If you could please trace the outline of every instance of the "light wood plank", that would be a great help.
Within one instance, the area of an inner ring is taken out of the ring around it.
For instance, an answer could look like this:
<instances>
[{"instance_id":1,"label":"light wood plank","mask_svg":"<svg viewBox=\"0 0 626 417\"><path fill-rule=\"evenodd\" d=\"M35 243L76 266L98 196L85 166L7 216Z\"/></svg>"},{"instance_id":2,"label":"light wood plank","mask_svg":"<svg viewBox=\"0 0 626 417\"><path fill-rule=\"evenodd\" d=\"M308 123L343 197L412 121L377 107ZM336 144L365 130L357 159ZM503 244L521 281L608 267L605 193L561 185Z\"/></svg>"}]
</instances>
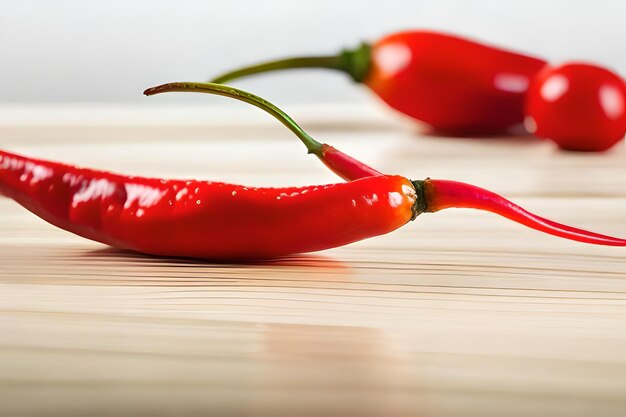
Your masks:
<instances>
[{"instance_id":1,"label":"light wood plank","mask_svg":"<svg viewBox=\"0 0 626 417\"><path fill-rule=\"evenodd\" d=\"M136 415L307 416L327 415L396 416L622 416L626 411L626 256L623 248L595 247L545 236L489 214L458 210L424 216L392 234L317 254L295 256L271 262L236 265L151 257L113 249L58 231L6 199L0 201L0 412L8 416ZM558 153L547 143L525 138L511 140L435 138L351 111L347 126L340 117L324 124L324 113L311 112L303 124L310 122L314 135L389 171L420 177L430 176L470 181L502 193L551 218L608 233L626 236L626 177L623 147L602 155ZM12 123L0 118L2 147L27 154L135 174L208 178L258 185L306 184L336 181L297 141L266 121L240 119L237 112L212 117L220 123L186 127L175 121L152 123L142 110L134 110L144 125L134 125L125 119L107 128L77 112L67 125Z\"/></svg>"}]
</instances>

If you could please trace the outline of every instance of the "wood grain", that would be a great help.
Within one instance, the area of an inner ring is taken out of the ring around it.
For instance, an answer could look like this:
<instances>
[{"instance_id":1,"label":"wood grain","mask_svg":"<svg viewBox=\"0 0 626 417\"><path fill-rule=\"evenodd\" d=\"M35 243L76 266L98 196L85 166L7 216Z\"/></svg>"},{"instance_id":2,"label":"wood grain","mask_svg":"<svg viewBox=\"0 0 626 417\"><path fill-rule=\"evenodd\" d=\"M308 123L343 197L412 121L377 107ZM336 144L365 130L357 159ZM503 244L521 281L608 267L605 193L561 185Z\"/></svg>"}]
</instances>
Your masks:
<instances>
[{"instance_id":1,"label":"wood grain","mask_svg":"<svg viewBox=\"0 0 626 417\"><path fill-rule=\"evenodd\" d=\"M460 210L422 216L398 232L334 250L258 264L233 265L151 257L107 248L55 229L4 198L0 211L0 416L80 416L84 415L335 416L622 416L626 414L626 256L623 248L594 247L545 236L489 214ZM372 109L344 109L345 118L327 118L328 113L300 108L294 116L315 135L388 171L418 178L429 176L470 181L503 194L550 218L609 233L626 236L626 168L623 145L603 156L556 152L550 144L529 138L446 138L430 136L372 115ZM135 174L218 179L255 185L288 185L337 181L293 138L268 120L246 119L247 111L216 111L207 122L190 125L181 113L156 119L135 108L119 120L109 114L107 124L98 122L98 110L64 112L43 108L29 125L28 118L0 118L2 147L27 154ZM51 123L45 111L62 116L63 123Z\"/></svg>"}]
</instances>

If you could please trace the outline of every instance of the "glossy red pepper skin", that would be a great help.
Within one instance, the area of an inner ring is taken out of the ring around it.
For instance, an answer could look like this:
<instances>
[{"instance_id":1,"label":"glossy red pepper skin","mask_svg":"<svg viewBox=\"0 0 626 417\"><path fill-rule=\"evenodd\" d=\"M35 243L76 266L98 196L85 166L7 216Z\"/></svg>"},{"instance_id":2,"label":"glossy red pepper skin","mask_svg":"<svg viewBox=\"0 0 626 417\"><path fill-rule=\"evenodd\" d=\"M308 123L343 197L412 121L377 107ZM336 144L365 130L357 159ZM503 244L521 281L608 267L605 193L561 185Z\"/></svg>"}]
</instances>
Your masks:
<instances>
[{"instance_id":1,"label":"glossy red pepper skin","mask_svg":"<svg viewBox=\"0 0 626 417\"><path fill-rule=\"evenodd\" d=\"M526 109L528 117L526 122L529 130L533 131L535 135L552 140L562 149L577 151L605 151L624 138L626 131L626 85L620 76L604 68L584 63L569 63L563 65L546 68L540 72L532 83L528 93Z\"/></svg>"},{"instance_id":2,"label":"glossy red pepper skin","mask_svg":"<svg viewBox=\"0 0 626 417\"><path fill-rule=\"evenodd\" d=\"M449 34L429 31L407 31L389 35L370 45L364 44L355 50L345 50L336 56L291 58L259 64L233 71L214 78L213 82L222 83L241 77L263 72L297 68L325 68L346 72L356 81L364 84L392 108L412 118L430 125L435 129L444 133L461 134L502 133L523 123L525 94L531 80L547 63L542 59L506 50Z\"/></svg>"},{"instance_id":3,"label":"glossy red pepper skin","mask_svg":"<svg viewBox=\"0 0 626 417\"><path fill-rule=\"evenodd\" d=\"M0 150L0 192L13 199L38 216L52 224L86 238L117 247L156 255L193 257L223 261L264 259L331 248L390 232L405 224L415 216L414 207L417 196L411 182L400 176L376 176L346 183L294 188L259 188L204 181L165 180L125 176L23 157Z\"/></svg>"},{"instance_id":4,"label":"glossy red pepper skin","mask_svg":"<svg viewBox=\"0 0 626 417\"><path fill-rule=\"evenodd\" d=\"M488 133L504 131L522 123L524 118L525 94L531 80L546 64L544 60L486 45L458 37L440 33L421 31L410 31L390 35L373 44L371 52L371 68L363 82L392 108L443 131L454 133Z\"/></svg>"}]
</instances>

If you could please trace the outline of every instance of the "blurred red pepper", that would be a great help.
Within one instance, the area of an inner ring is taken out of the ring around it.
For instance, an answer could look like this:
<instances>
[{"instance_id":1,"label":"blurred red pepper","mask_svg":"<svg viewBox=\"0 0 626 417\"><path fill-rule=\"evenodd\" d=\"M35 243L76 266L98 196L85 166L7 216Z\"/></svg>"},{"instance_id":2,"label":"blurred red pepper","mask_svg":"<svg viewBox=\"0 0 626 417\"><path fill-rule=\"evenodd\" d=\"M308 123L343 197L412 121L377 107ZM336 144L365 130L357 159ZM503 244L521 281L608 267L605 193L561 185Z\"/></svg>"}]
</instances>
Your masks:
<instances>
[{"instance_id":1,"label":"blurred red pepper","mask_svg":"<svg viewBox=\"0 0 626 417\"><path fill-rule=\"evenodd\" d=\"M308 67L327 68L346 72L356 81L366 85L392 108L413 118L428 124L437 130L454 134L501 133L523 122L525 94L531 80L547 62L541 59L508 51L452 35L427 31L408 31L389 35L371 45L365 44L354 50L344 50L339 55L290 58L265 63L233 71L214 78L212 82L221 83L244 76L268 71Z\"/></svg>"},{"instance_id":2,"label":"blurred red pepper","mask_svg":"<svg viewBox=\"0 0 626 417\"><path fill-rule=\"evenodd\" d=\"M620 76L604 68L584 63L569 63L559 66L543 68L533 81L528 92L526 109L528 116L526 121L527 129L539 137L551 139L562 149L578 151L605 151L624 138L626 131L626 85Z\"/></svg>"}]
</instances>

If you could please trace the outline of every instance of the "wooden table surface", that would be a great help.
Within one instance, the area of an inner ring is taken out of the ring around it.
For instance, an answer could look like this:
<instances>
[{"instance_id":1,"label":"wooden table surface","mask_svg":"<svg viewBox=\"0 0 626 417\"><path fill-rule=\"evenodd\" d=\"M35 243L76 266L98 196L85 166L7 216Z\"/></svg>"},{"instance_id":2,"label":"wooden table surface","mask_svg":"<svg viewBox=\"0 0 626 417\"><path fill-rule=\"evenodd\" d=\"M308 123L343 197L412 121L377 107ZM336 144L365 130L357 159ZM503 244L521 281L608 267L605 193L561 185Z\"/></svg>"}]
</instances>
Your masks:
<instances>
[{"instance_id":1,"label":"wooden table surface","mask_svg":"<svg viewBox=\"0 0 626 417\"><path fill-rule=\"evenodd\" d=\"M228 265L151 257L114 250L55 229L7 199L0 199L0 415L5 416L353 416L626 416L626 249L590 246L542 235L490 214L461 210L424 215L397 232L337 249L260 264ZM242 105L220 111L213 108L4 108L0 113L1 147L25 154L140 175L205 178L257 185L293 185L337 181L283 128L266 116ZM607 233L626 236L626 167L623 143L608 154L592 155L558 152L551 144L530 138L450 138L431 136L369 108L293 108L292 115L319 140L329 142L386 171L421 179L427 176L468 181L500 193L549 218Z\"/></svg>"}]
</instances>

